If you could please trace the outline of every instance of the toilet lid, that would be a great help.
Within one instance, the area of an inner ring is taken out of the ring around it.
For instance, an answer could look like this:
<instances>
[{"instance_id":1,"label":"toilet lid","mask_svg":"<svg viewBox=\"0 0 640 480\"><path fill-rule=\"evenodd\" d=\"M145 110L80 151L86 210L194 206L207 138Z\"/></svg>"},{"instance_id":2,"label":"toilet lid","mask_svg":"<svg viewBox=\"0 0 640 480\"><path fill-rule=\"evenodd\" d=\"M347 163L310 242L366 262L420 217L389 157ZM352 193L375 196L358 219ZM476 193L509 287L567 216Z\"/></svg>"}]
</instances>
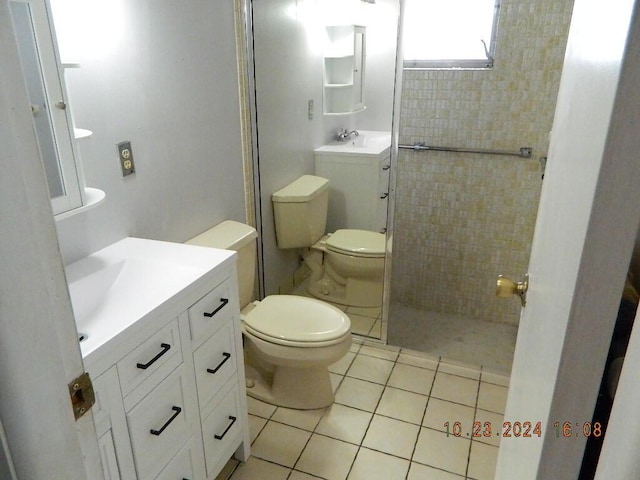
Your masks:
<instances>
[{"instance_id":1,"label":"toilet lid","mask_svg":"<svg viewBox=\"0 0 640 480\"><path fill-rule=\"evenodd\" d=\"M244 321L247 330L258 337L270 342L290 345L294 342L302 344L321 343L325 345L340 341L350 330L350 321L348 316L337 308L325 302L307 297L288 295L273 295L267 297L248 313Z\"/></svg>"},{"instance_id":2,"label":"toilet lid","mask_svg":"<svg viewBox=\"0 0 640 480\"><path fill-rule=\"evenodd\" d=\"M329 250L356 256L367 257L384 257L385 251L385 236L380 233L370 231L353 229L340 229L328 237L326 244Z\"/></svg>"}]
</instances>

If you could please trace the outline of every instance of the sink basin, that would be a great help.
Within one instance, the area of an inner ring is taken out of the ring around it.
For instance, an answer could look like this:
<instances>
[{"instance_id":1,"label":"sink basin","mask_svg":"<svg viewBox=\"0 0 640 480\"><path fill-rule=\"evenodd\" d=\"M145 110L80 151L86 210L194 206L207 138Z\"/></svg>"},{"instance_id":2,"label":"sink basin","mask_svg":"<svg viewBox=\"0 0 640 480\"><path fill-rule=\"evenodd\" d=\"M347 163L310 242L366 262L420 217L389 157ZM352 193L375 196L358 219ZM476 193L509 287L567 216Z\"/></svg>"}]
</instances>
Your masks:
<instances>
[{"instance_id":1,"label":"sink basin","mask_svg":"<svg viewBox=\"0 0 640 480\"><path fill-rule=\"evenodd\" d=\"M333 141L315 150L316 153L327 154L352 155L376 155L385 154L390 150L391 142L391 136L390 132L382 131L359 131L359 136L351 136L348 140L343 142L339 141Z\"/></svg>"},{"instance_id":2,"label":"sink basin","mask_svg":"<svg viewBox=\"0 0 640 480\"><path fill-rule=\"evenodd\" d=\"M86 338L79 344L84 358L137 321L149 315L207 273L222 261L232 256L232 252L215 249L133 238L127 238L66 267L66 273L77 329Z\"/></svg>"}]
</instances>

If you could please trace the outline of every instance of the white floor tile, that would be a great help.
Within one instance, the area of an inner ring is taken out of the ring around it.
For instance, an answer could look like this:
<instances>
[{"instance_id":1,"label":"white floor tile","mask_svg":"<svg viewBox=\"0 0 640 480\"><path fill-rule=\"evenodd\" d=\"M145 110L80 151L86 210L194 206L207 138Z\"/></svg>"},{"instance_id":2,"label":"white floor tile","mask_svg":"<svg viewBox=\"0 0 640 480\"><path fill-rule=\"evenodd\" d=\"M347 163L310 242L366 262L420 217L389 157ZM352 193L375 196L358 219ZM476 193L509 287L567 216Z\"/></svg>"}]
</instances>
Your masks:
<instances>
[{"instance_id":1,"label":"white floor tile","mask_svg":"<svg viewBox=\"0 0 640 480\"><path fill-rule=\"evenodd\" d=\"M358 335L368 335L377 319L366 316L356 314L352 313L347 313L350 319L351 325L351 332Z\"/></svg>"},{"instance_id":2,"label":"white floor tile","mask_svg":"<svg viewBox=\"0 0 640 480\"><path fill-rule=\"evenodd\" d=\"M259 478L261 480L287 480L290 470L286 468L261 460L253 456L251 456L248 461L238 467L229 480L254 480Z\"/></svg>"},{"instance_id":3,"label":"white floor tile","mask_svg":"<svg viewBox=\"0 0 640 480\"><path fill-rule=\"evenodd\" d=\"M375 414L362 444L365 448L366 447L403 458L410 459L413 451L420 427L415 425L393 419L384 417Z\"/></svg>"},{"instance_id":4,"label":"white floor tile","mask_svg":"<svg viewBox=\"0 0 640 480\"><path fill-rule=\"evenodd\" d=\"M430 397L423 423L424 426L441 431L446 431L447 427L445 423L449 422L449 432L453 433L453 424L459 421L463 437L471 436L473 431L474 409L473 407L466 406L435 398Z\"/></svg>"},{"instance_id":5,"label":"white floor tile","mask_svg":"<svg viewBox=\"0 0 640 480\"><path fill-rule=\"evenodd\" d=\"M337 390L341 382L344 377L343 375L336 374L330 372L330 379L334 395Z\"/></svg>"},{"instance_id":6,"label":"white floor tile","mask_svg":"<svg viewBox=\"0 0 640 480\"><path fill-rule=\"evenodd\" d=\"M364 410L370 412L374 412L384 389L383 385L377 384L362 380L345 377L337 391L335 397L335 402L341 404Z\"/></svg>"},{"instance_id":7,"label":"white floor tile","mask_svg":"<svg viewBox=\"0 0 640 480\"><path fill-rule=\"evenodd\" d=\"M426 396L390 387L386 387L379 404L376 413L396 419L420 425L427 405L428 397Z\"/></svg>"},{"instance_id":8,"label":"white floor tile","mask_svg":"<svg viewBox=\"0 0 640 480\"><path fill-rule=\"evenodd\" d=\"M388 385L397 388L425 395L428 395L431 389L435 373L434 371L409 365L396 363L389 379Z\"/></svg>"},{"instance_id":9,"label":"white floor tile","mask_svg":"<svg viewBox=\"0 0 640 480\"><path fill-rule=\"evenodd\" d=\"M507 398L508 388L501 386L483 382L481 382L480 387L478 401L478 408L498 413L504 413Z\"/></svg>"},{"instance_id":10,"label":"white floor tile","mask_svg":"<svg viewBox=\"0 0 640 480\"><path fill-rule=\"evenodd\" d=\"M256 438L262 429L266 424L268 420L264 418L249 414L248 418L249 422L250 437L250 441L253 442Z\"/></svg>"},{"instance_id":11,"label":"white floor tile","mask_svg":"<svg viewBox=\"0 0 640 480\"><path fill-rule=\"evenodd\" d=\"M338 404L333 404L327 411L317 427L316 432L323 435L355 444L360 445L371 420L372 414L367 412Z\"/></svg>"},{"instance_id":12,"label":"white floor tile","mask_svg":"<svg viewBox=\"0 0 640 480\"><path fill-rule=\"evenodd\" d=\"M504 415L479 409L475 413L475 421L481 423L480 428L481 437L474 437L473 440L489 444L495 446L499 446L502 436L504 430L503 425Z\"/></svg>"},{"instance_id":13,"label":"white floor tile","mask_svg":"<svg viewBox=\"0 0 640 480\"><path fill-rule=\"evenodd\" d=\"M247 396L248 413L264 418L270 418L275 411L277 407L266 403L249 396Z\"/></svg>"},{"instance_id":14,"label":"white floor tile","mask_svg":"<svg viewBox=\"0 0 640 480\"><path fill-rule=\"evenodd\" d=\"M306 430L313 431L319 422L326 409L308 410L302 410L290 409L282 407L278 407L271 420L275 421Z\"/></svg>"},{"instance_id":15,"label":"white floor tile","mask_svg":"<svg viewBox=\"0 0 640 480\"><path fill-rule=\"evenodd\" d=\"M254 443L251 448L253 456L288 467L293 467L311 434L310 432L274 422L269 422L262 431Z\"/></svg>"},{"instance_id":16,"label":"white floor tile","mask_svg":"<svg viewBox=\"0 0 640 480\"><path fill-rule=\"evenodd\" d=\"M450 472L465 475L466 470L470 444L470 439L457 437L438 431L422 427L413 458L414 461Z\"/></svg>"},{"instance_id":17,"label":"white floor tile","mask_svg":"<svg viewBox=\"0 0 640 480\"><path fill-rule=\"evenodd\" d=\"M402 459L379 452L373 451L365 448L361 448L358 453L351 471L348 476L348 480L405 480L410 461Z\"/></svg>"},{"instance_id":18,"label":"white floor tile","mask_svg":"<svg viewBox=\"0 0 640 480\"><path fill-rule=\"evenodd\" d=\"M464 480L465 476L460 476L455 474L416 463L412 462L407 480Z\"/></svg>"},{"instance_id":19,"label":"white floor tile","mask_svg":"<svg viewBox=\"0 0 640 480\"><path fill-rule=\"evenodd\" d=\"M352 362L356 355L354 352L348 352L345 356L337 362L329 366L329 372L344 375L351 365Z\"/></svg>"},{"instance_id":20,"label":"white floor tile","mask_svg":"<svg viewBox=\"0 0 640 480\"><path fill-rule=\"evenodd\" d=\"M381 339L382 337L382 324L381 319L377 319L368 334L368 336L372 338Z\"/></svg>"},{"instance_id":21,"label":"white floor tile","mask_svg":"<svg viewBox=\"0 0 640 480\"><path fill-rule=\"evenodd\" d=\"M397 361L400 363L428 369L432 370L436 370L438 366L439 361L439 357L426 354L422 354L421 352L416 352L409 350L402 349Z\"/></svg>"},{"instance_id":22,"label":"white floor tile","mask_svg":"<svg viewBox=\"0 0 640 480\"><path fill-rule=\"evenodd\" d=\"M288 479L289 480L318 480L318 477L313 476L302 472L296 471L294 469Z\"/></svg>"},{"instance_id":23,"label":"white floor tile","mask_svg":"<svg viewBox=\"0 0 640 480\"><path fill-rule=\"evenodd\" d=\"M472 442L471 451L469 462L468 477L477 480L494 480L498 451L498 447L488 445L474 441Z\"/></svg>"},{"instance_id":24,"label":"white floor tile","mask_svg":"<svg viewBox=\"0 0 640 480\"><path fill-rule=\"evenodd\" d=\"M347 314L356 314L373 318L379 318L381 314L382 307L357 307L351 306L347 308Z\"/></svg>"},{"instance_id":25,"label":"white floor tile","mask_svg":"<svg viewBox=\"0 0 640 480\"><path fill-rule=\"evenodd\" d=\"M386 360L358 354L347 372L347 376L382 384L386 383L395 363Z\"/></svg>"},{"instance_id":26,"label":"white floor tile","mask_svg":"<svg viewBox=\"0 0 640 480\"><path fill-rule=\"evenodd\" d=\"M391 361L395 361L399 353L399 349L391 347L376 347L367 345L363 345L359 353L365 355L380 358Z\"/></svg>"},{"instance_id":27,"label":"white floor tile","mask_svg":"<svg viewBox=\"0 0 640 480\"><path fill-rule=\"evenodd\" d=\"M314 434L305 449L295 467L295 469L329 480L345 480L358 450L357 446L337 440Z\"/></svg>"},{"instance_id":28,"label":"white floor tile","mask_svg":"<svg viewBox=\"0 0 640 480\"><path fill-rule=\"evenodd\" d=\"M463 365L448 361L441 361L438 370L440 372L452 374L476 380L480 379L481 372L480 367L469 366Z\"/></svg>"},{"instance_id":29,"label":"white floor tile","mask_svg":"<svg viewBox=\"0 0 640 480\"><path fill-rule=\"evenodd\" d=\"M510 379L509 375L488 370L483 369L481 380L484 382L490 383L506 387L508 387Z\"/></svg>"},{"instance_id":30,"label":"white floor tile","mask_svg":"<svg viewBox=\"0 0 640 480\"><path fill-rule=\"evenodd\" d=\"M464 404L470 406L475 407L476 403L478 387L479 382L476 380L469 379L449 374L438 372L436 376L431 394L432 397Z\"/></svg>"}]
</instances>

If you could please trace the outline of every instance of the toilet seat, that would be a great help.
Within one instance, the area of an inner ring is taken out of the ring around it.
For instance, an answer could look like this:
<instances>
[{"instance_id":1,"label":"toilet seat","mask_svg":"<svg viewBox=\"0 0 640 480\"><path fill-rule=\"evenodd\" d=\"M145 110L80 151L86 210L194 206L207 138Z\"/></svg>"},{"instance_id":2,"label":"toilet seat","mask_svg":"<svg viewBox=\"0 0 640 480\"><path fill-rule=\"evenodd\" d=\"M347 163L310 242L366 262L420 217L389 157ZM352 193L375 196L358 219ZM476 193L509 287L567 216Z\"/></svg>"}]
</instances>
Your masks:
<instances>
[{"instance_id":1,"label":"toilet seat","mask_svg":"<svg viewBox=\"0 0 640 480\"><path fill-rule=\"evenodd\" d=\"M365 230L351 229L339 229L327 238L326 242L326 246L328 250L338 253L360 257L375 258L381 258L385 256L385 236L380 233Z\"/></svg>"},{"instance_id":2,"label":"toilet seat","mask_svg":"<svg viewBox=\"0 0 640 480\"><path fill-rule=\"evenodd\" d=\"M247 332L265 341L286 346L303 347L316 347L334 345L343 341L345 336L350 335L350 321L348 316L337 308L322 301L306 297L287 295L273 295L267 297L256 305L246 316L244 320L244 326Z\"/></svg>"}]
</instances>

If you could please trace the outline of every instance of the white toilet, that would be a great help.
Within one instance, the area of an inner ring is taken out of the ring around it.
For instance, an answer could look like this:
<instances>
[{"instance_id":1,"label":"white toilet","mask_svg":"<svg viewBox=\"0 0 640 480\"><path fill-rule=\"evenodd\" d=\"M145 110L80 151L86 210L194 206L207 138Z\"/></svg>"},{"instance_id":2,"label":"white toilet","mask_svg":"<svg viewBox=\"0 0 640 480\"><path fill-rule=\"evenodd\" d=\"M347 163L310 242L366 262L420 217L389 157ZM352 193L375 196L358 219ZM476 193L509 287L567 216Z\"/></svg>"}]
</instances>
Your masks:
<instances>
[{"instance_id":1,"label":"white toilet","mask_svg":"<svg viewBox=\"0 0 640 480\"><path fill-rule=\"evenodd\" d=\"M382 303L383 278L385 261L385 237L382 233L352 229L341 229L332 234L325 235L328 203L329 181L325 178L309 175L304 175L272 195L275 219L275 225L278 247L284 249L297 248L302 249L302 255L311 272L309 291L314 297L343 305L365 307L380 307Z\"/></svg>"},{"instance_id":2,"label":"white toilet","mask_svg":"<svg viewBox=\"0 0 640 480\"><path fill-rule=\"evenodd\" d=\"M247 393L251 396L271 404L298 409L315 409L325 407L333 403L334 397L327 367L341 358L348 352L351 344L350 321L345 313L329 304L312 298L286 295L272 295L259 302L253 302L256 261L256 232L252 227L233 221L225 221L185 243L195 245L234 250L238 252L237 266L242 325L244 337L247 380Z\"/></svg>"}]
</instances>

